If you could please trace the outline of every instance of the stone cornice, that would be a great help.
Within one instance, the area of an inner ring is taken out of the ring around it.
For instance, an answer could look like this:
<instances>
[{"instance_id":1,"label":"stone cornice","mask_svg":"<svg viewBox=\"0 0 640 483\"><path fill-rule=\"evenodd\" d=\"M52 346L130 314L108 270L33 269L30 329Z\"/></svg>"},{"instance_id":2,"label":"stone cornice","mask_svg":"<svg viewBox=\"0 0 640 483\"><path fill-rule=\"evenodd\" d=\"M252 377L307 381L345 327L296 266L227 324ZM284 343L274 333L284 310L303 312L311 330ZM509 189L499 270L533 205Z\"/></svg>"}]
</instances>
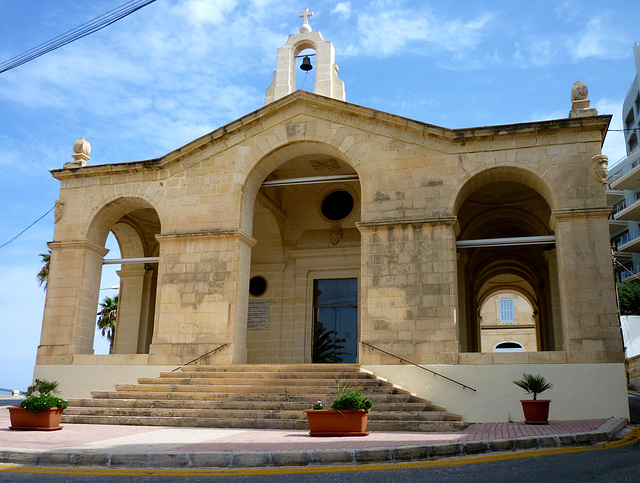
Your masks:
<instances>
[{"instance_id":1,"label":"stone cornice","mask_svg":"<svg viewBox=\"0 0 640 483\"><path fill-rule=\"evenodd\" d=\"M409 219L397 219L391 220L369 221L364 221L356 223L357 228L371 228L387 226L424 224L437 225L455 225L457 221L457 217L453 216L448 217L421 218Z\"/></svg>"},{"instance_id":2,"label":"stone cornice","mask_svg":"<svg viewBox=\"0 0 640 483\"><path fill-rule=\"evenodd\" d=\"M552 225L556 222L576 218L589 218L593 217L600 218L608 218L613 208L607 205L606 207L583 208L575 209L561 209L553 210L550 219L550 225Z\"/></svg>"},{"instance_id":3,"label":"stone cornice","mask_svg":"<svg viewBox=\"0 0 640 483\"><path fill-rule=\"evenodd\" d=\"M60 250L79 249L83 249L94 253L102 257L103 257L110 251L102 246L90 241L86 240L72 240L70 241L52 241L47 243L48 247L52 250Z\"/></svg>"},{"instance_id":4,"label":"stone cornice","mask_svg":"<svg viewBox=\"0 0 640 483\"><path fill-rule=\"evenodd\" d=\"M305 114L316 117L324 117L318 108L333 116L338 115L355 117L376 125L383 124L398 130L398 138L413 142L405 136L407 132L411 132L419 138L426 137L441 139L455 145L463 145L472 140L480 142L506 136L565 130L592 130L601 131L603 140L612 116L606 115L531 122L514 124L456 129L451 129L438 126L300 90L298 90L209 133L160 158L150 160L51 170L52 175L59 180L77 177L100 176L141 171L164 169L216 143L223 142L229 147L245 140L243 130L285 110L298 108L306 105L312 109ZM460 149L453 149L451 153L458 153ZM301 112L297 110L292 116Z\"/></svg>"},{"instance_id":5,"label":"stone cornice","mask_svg":"<svg viewBox=\"0 0 640 483\"><path fill-rule=\"evenodd\" d=\"M227 230L223 229L215 229L213 230L209 230L196 232L182 233L160 234L155 236L158 241L161 242L165 240L175 240L183 238L204 238L209 237L213 238L228 237L232 237L237 238L250 247L256 246L257 242L254 238L247 234L243 230L237 229L231 229Z\"/></svg>"}]
</instances>

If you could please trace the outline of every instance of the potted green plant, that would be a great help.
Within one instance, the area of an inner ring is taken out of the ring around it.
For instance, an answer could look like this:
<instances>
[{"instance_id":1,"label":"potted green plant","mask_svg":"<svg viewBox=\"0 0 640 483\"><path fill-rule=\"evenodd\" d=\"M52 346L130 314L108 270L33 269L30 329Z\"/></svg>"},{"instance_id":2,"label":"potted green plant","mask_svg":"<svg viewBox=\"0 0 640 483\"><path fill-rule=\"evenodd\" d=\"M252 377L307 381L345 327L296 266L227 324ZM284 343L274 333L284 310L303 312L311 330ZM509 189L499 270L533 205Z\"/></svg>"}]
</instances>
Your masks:
<instances>
[{"instance_id":1,"label":"potted green plant","mask_svg":"<svg viewBox=\"0 0 640 483\"><path fill-rule=\"evenodd\" d=\"M519 380L513 381L513 383L525 390L529 394L533 396L533 400L520 400L525 418L525 423L530 424L548 424L548 418L550 399L541 400L537 399L537 395L553 387L551 383L546 381L544 377L540 375L523 374L523 378Z\"/></svg>"},{"instance_id":2,"label":"potted green plant","mask_svg":"<svg viewBox=\"0 0 640 483\"><path fill-rule=\"evenodd\" d=\"M363 398L359 391L348 391L349 381L343 387L338 389L338 394L331 405L331 409L324 409L324 404L319 400L312 405L313 409L305 411L308 420L310 431L310 436L367 436L370 432L366 431L369 410L373 407L373 401L369 398Z\"/></svg>"},{"instance_id":3,"label":"potted green plant","mask_svg":"<svg viewBox=\"0 0 640 483\"><path fill-rule=\"evenodd\" d=\"M57 392L58 382L36 379L34 384L29 387L24 395L28 396L21 402L20 406L9 406L11 424L10 429L15 430L57 430L62 429L60 422L62 416L63 410L68 407L68 402L65 400L52 395Z\"/></svg>"}]
</instances>

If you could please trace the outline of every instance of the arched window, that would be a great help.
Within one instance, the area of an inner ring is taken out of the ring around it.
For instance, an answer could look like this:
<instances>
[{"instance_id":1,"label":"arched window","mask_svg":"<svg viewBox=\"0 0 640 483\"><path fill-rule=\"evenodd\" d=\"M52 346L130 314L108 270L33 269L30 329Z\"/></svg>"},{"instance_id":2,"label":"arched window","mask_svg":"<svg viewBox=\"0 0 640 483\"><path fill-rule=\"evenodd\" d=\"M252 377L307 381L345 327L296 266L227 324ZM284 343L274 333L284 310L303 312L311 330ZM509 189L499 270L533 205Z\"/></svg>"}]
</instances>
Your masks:
<instances>
[{"instance_id":1,"label":"arched window","mask_svg":"<svg viewBox=\"0 0 640 483\"><path fill-rule=\"evenodd\" d=\"M494 347L494 352L524 352L524 347L520 344L516 342L501 342Z\"/></svg>"}]
</instances>

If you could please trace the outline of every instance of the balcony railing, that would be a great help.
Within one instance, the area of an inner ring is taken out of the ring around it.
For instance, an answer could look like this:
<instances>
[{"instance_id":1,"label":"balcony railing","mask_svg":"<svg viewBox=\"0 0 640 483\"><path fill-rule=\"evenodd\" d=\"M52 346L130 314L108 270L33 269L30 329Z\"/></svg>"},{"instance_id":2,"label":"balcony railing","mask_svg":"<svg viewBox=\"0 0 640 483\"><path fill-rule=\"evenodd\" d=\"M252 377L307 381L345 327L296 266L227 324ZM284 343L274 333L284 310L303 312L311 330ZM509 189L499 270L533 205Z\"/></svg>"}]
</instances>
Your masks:
<instances>
[{"instance_id":1,"label":"balcony railing","mask_svg":"<svg viewBox=\"0 0 640 483\"><path fill-rule=\"evenodd\" d=\"M632 231L615 241L615 247L616 251L619 251L619 248L624 245L637 238L640 236L640 228L639 228Z\"/></svg>"}]
</instances>

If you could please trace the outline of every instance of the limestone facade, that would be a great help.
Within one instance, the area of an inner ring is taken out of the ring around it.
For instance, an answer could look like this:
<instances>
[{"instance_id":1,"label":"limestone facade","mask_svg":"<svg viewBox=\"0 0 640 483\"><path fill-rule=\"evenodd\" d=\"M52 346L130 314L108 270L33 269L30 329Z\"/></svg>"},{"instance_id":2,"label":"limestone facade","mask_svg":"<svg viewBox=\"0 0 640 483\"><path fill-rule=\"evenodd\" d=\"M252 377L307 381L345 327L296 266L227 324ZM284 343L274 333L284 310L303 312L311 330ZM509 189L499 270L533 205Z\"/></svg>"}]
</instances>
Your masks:
<instances>
[{"instance_id":1,"label":"limestone facade","mask_svg":"<svg viewBox=\"0 0 640 483\"><path fill-rule=\"evenodd\" d=\"M399 363L379 349L421 365L477 366L490 381L492 364L556 364L556 373L565 364L610 364L609 375L624 367L608 241L608 209L603 185L593 173L592 158L599 155L611 116L593 113L557 120L463 129L448 129L343 102L344 90L320 93L279 91L278 75L267 96L267 105L160 158L146 161L92 165L71 163L51 173L61 182L41 340L35 374L63 373L71 380L74 365L116 368L174 367L211 352L202 361L211 364L250 363L313 363L328 357L378 368ZM506 289L527 300L531 319L525 353L491 353L482 347L482 307ZM120 305L113 356L93 356L93 339L106 237L114 233L123 259L143 259L120 267ZM306 31L291 38L279 64L282 75L292 72L288 63L315 33ZM317 75L335 74L332 46Z\"/></svg>"},{"instance_id":2,"label":"limestone facade","mask_svg":"<svg viewBox=\"0 0 640 483\"><path fill-rule=\"evenodd\" d=\"M610 116L598 116L505 126L449 130L298 91L157 160L54 170L53 175L61 181L60 199L64 207L51 243L52 263L38 364L71 363L75 354L90 354L106 235L112 230L119 242L123 258L159 256L159 262L122 266L121 322L116 333L116 353L148 353L150 364L180 364L222 344L228 344L210 357L212 362L310 362L313 315L313 279L358 279L358 339L419 363L458 364L460 354L480 351L478 317L482 298L492 294L491 281L506 275L514 276L520 289L529 291L540 319L539 350L566 352L569 362L622 362L606 230L608 211L603 187L591 173L590 159L599 152ZM260 298L269 300L268 327L247 331L250 278L264 276L268 289ZM321 201L334 190L351 193L355 206L343 220L329 221L320 210ZM555 235L555 244L464 248L455 242ZM342 175L347 181L264 187L264 181ZM362 363L390 363L382 353L359 348L357 358ZM340 228L340 241L334 245L329 239L331 228Z\"/></svg>"}]
</instances>

